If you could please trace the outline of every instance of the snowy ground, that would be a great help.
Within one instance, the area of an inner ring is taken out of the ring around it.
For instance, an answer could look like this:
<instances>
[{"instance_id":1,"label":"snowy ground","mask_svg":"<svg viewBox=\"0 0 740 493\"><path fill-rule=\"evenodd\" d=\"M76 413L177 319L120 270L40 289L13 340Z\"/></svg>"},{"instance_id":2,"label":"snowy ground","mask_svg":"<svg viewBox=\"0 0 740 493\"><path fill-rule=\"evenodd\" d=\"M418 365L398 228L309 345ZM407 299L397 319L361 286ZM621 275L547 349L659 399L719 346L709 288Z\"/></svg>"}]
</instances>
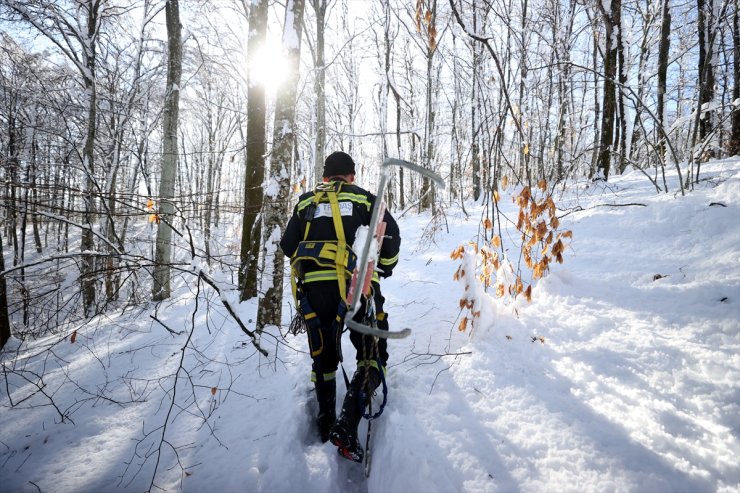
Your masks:
<instances>
[{"instance_id":1,"label":"snowy ground","mask_svg":"<svg viewBox=\"0 0 740 493\"><path fill-rule=\"evenodd\" d=\"M451 279L459 263L448 256L455 247L475 238L480 226L480 208L468 207L469 219L457 208L447 210L448 234L442 226L433 243L424 233L430 217L409 215L401 219L402 261L383 287L392 328L412 327L411 338L390 342L389 403L377 426L372 475L365 479L359 466L338 457L332 445L317 443L312 426L315 406L309 380L310 364L303 337L262 337L270 357L260 357L224 311L211 289L204 285L196 307L194 281L178 290L176 298L157 308L157 317L180 335L172 335L152 319L154 305L107 317L78 329L75 344L67 334L33 342L17 355L18 341L2 354L3 365L17 372L3 374L0 392L0 491L57 492L143 491L153 484L166 490L236 492L387 492L572 491L697 492L740 491L740 160L704 165L702 183L689 195L656 194L648 179L636 171L607 183L573 186L558 203L563 227L574 232L563 263L535 288L532 303L486 299L483 322L463 333L457 330L462 285ZM238 307L245 320L254 318L255 306L247 302ZM344 347L348 371L354 370L348 339ZM43 393L31 395L43 373ZM622 208L604 205L643 203ZM72 418L60 423L60 413Z\"/></svg>"}]
</instances>

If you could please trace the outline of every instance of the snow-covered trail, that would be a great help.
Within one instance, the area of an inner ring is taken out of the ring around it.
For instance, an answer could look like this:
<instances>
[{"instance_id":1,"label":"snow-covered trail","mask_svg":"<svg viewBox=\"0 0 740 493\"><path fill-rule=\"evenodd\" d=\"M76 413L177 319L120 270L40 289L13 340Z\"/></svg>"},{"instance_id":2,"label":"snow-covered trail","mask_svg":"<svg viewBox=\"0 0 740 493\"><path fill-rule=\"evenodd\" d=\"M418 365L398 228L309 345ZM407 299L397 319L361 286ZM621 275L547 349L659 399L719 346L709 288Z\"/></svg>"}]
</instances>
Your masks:
<instances>
[{"instance_id":1,"label":"snow-covered trail","mask_svg":"<svg viewBox=\"0 0 740 493\"><path fill-rule=\"evenodd\" d=\"M389 341L388 406L375 426L372 475L365 480L361 466L340 458L332 445L318 443L313 423L316 411L305 335L261 338L271 357L260 357L224 311L214 293L203 286L196 311L194 283L185 284L158 312L159 319L180 334L171 334L150 319L152 305L117 314L78 330L77 344L56 336L33 342L40 355L17 363L27 375L44 373L43 383L61 409L74 409L74 423L59 423L56 411L40 395L12 409L3 385L0 389L0 490L14 492L142 491L149 488L163 423L168 423L155 486L184 492L539 492L543 491L740 492L740 267L740 160L702 166L706 181L686 198L656 193L639 172L615 178L606 185L579 185L560 201L562 227L574 231L563 265L552 265L552 273L535 287L532 303L485 299L485 319L465 332L457 331L462 284L452 281L459 262L450 259L450 251L474 238L479 228L480 209L468 207L469 217L451 208L437 235L428 235L429 216L410 216L400 219L403 240L400 265L382 285L392 328L413 328L409 339ZM8 385L16 401L35 390L32 385L11 374ZM177 399L167 420L177 368L190 331L193 335L177 379ZM345 334L343 345L347 372L354 371L354 350ZM237 307L244 320L254 319L255 305L250 301ZM339 377L337 407L341 404L345 385ZM52 355L39 350L55 342ZM101 392L118 403L94 397ZM512 204L501 203L512 218Z\"/></svg>"},{"instance_id":2,"label":"snow-covered trail","mask_svg":"<svg viewBox=\"0 0 740 493\"><path fill-rule=\"evenodd\" d=\"M646 206L595 213L590 209L565 216L563 225L577 234L564 266L554 265L552 274L537 287L533 302L504 306L493 302L495 317L468 334L456 331L460 285L451 280L457 265L448 254L476 231L477 218L449 217L450 230L436 246L424 236L425 216L402 220L403 259L384 287L391 324L415 330L409 339L391 342L389 406L378 424L372 477L355 490L343 481L347 467L329 445L308 447L307 456L333 471L327 474L328 485L316 484L316 491L330 491L339 483L343 491L423 491L731 491L740 485L737 382L739 376L738 315L739 274L731 255L740 238L738 232L720 237L725 244L712 247L723 254L706 262L707 252L700 248L684 248L692 239L716 236L717 224L731 224L739 208L708 208L707 197L693 196L671 204L671 218L667 220L663 196L648 196ZM617 201L631 202L633 193L645 202L644 185L637 179L618 183ZM635 251L639 238L648 233L655 241ZM717 190L714 194L726 197L728 190ZM531 339L542 335L545 344Z\"/></svg>"},{"instance_id":3,"label":"snow-covered trail","mask_svg":"<svg viewBox=\"0 0 740 493\"><path fill-rule=\"evenodd\" d=\"M567 216L562 223L577 234L564 266L554 265L552 274L537 287L533 303L506 307L495 305L495 317L469 335L457 333L454 305L460 291L451 278L457 265L446 256L476 228L460 217L449 219L451 231L442 244L431 246L422 236L423 217L404 223L404 241L412 260L400 266L385 287L393 320L416 329L410 340L395 344L391 363L394 392L375 464L384 472L368 482L374 491L584 491L718 491L739 489L740 419L737 382L740 375L740 271L738 267L740 176L735 172L722 176L713 189L675 201L671 197L647 194L643 176L636 174L615 184L613 202L630 203L637 199L646 205L595 213L588 209ZM543 336L546 343L532 342L533 336ZM407 289L414 283L423 284L423 289ZM729 207L708 205L717 200ZM653 241L641 245L646 235Z\"/></svg>"}]
</instances>

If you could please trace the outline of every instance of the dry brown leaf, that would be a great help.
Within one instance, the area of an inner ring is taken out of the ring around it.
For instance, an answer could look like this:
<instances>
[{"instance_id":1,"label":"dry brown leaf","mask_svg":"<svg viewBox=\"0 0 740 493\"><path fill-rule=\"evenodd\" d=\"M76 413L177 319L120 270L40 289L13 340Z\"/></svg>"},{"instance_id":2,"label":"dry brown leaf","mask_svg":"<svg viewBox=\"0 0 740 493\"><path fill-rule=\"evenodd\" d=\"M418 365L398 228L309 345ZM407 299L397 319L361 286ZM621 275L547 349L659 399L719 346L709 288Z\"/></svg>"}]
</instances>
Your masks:
<instances>
[{"instance_id":1,"label":"dry brown leaf","mask_svg":"<svg viewBox=\"0 0 740 493\"><path fill-rule=\"evenodd\" d=\"M558 240L552 247L552 255L559 255L564 250L564 246L561 240L559 238Z\"/></svg>"},{"instance_id":2,"label":"dry brown leaf","mask_svg":"<svg viewBox=\"0 0 740 493\"><path fill-rule=\"evenodd\" d=\"M217 391L217 387L212 387L211 389L211 393L214 397Z\"/></svg>"},{"instance_id":3,"label":"dry brown leaf","mask_svg":"<svg viewBox=\"0 0 740 493\"><path fill-rule=\"evenodd\" d=\"M462 258L464 253L464 246L460 245L450 254L450 257L454 260L456 260Z\"/></svg>"},{"instance_id":4,"label":"dry brown leaf","mask_svg":"<svg viewBox=\"0 0 740 493\"><path fill-rule=\"evenodd\" d=\"M467 327L468 319L467 317L464 317L461 321L458 327L458 329L460 332L464 332L465 331Z\"/></svg>"},{"instance_id":5,"label":"dry brown leaf","mask_svg":"<svg viewBox=\"0 0 740 493\"><path fill-rule=\"evenodd\" d=\"M70 339L70 343L75 343L76 341L77 336L77 332L75 329L71 335Z\"/></svg>"},{"instance_id":6,"label":"dry brown leaf","mask_svg":"<svg viewBox=\"0 0 740 493\"><path fill-rule=\"evenodd\" d=\"M546 221L540 221L537 225L536 233L537 233L538 240L543 239L548 230L547 226L545 222Z\"/></svg>"}]
</instances>

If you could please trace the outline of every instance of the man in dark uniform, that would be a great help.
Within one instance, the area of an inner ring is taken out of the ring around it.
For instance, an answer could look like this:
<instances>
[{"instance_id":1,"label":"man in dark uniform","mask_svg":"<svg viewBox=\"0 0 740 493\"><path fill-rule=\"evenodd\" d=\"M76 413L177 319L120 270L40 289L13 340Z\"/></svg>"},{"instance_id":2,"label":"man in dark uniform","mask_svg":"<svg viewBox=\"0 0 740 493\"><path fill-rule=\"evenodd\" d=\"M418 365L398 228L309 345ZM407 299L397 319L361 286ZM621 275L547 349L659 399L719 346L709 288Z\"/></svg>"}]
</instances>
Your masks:
<instances>
[{"instance_id":1,"label":"man in dark uniform","mask_svg":"<svg viewBox=\"0 0 740 493\"><path fill-rule=\"evenodd\" d=\"M290 257L296 282L295 293L298 309L308 325L309 344L313 361L312 374L319 406L318 427L322 442L331 440L345 458L362 461L363 451L357 438L357 427L364 411L364 406L380 383L388 357L386 338L378 339L350 331L350 339L356 350L357 368L345 397L339 419L336 418L336 372L341 356L341 337L347 304L348 285L356 258L352 248L358 229L369 224L376 199L374 195L354 184L355 164L352 158L344 152L334 152L326 158L323 173L323 182L312 191L300 196L281 240L281 247L286 256ZM398 225L387 210L383 219L386 224L385 236L372 280L372 292L378 329L388 330L388 319L383 309L384 299L380 290L379 277L389 277L397 263L401 239ZM362 322L367 307L364 300L355 320Z\"/></svg>"}]
</instances>

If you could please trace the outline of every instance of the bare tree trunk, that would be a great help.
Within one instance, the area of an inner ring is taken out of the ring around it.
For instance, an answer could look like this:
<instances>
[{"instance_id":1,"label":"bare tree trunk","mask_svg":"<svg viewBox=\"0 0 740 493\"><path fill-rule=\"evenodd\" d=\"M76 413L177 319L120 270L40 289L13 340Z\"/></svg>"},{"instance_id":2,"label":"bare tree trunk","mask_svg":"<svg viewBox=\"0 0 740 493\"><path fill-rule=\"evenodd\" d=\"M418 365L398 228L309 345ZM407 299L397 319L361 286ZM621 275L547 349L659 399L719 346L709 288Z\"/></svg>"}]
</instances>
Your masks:
<instances>
[{"instance_id":1,"label":"bare tree trunk","mask_svg":"<svg viewBox=\"0 0 740 493\"><path fill-rule=\"evenodd\" d=\"M640 52L638 61L637 84L637 100L642 102L646 84L646 65L650 54L649 49L649 44L652 40L650 33L654 20L651 10L650 0L644 0L644 7L643 20L642 37L640 45ZM635 108L635 112L633 120L629 151L627 155L630 162L633 162L639 159L639 144L643 137L641 120L642 110L642 105L638 103Z\"/></svg>"},{"instance_id":2,"label":"bare tree trunk","mask_svg":"<svg viewBox=\"0 0 740 493\"><path fill-rule=\"evenodd\" d=\"M668 59L670 47L671 21L671 16L669 8L669 0L663 0L662 9L661 34L659 44L658 63L657 86L657 115L659 127L665 128L665 97L667 82L667 77ZM667 157L665 137L661 133L657 133L660 139L659 149L661 160L660 165L664 175L665 162Z\"/></svg>"},{"instance_id":3,"label":"bare tree trunk","mask_svg":"<svg viewBox=\"0 0 740 493\"><path fill-rule=\"evenodd\" d=\"M2 349L11 336L10 324L9 319L7 297L6 276L0 275L0 349ZM4 252L2 238L3 234L0 234L0 272L5 271L4 256Z\"/></svg>"},{"instance_id":4,"label":"bare tree trunk","mask_svg":"<svg viewBox=\"0 0 740 493\"><path fill-rule=\"evenodd\" d=\"M594 31L592 51L593 50L592 62L594 74L593 86L594 100L593 138L593 145L592 147L594 151L592 159L591 167L589 171L589 178L593 178L596 173L599 161L599 135L599 123L601 112L601 107L599 103L598 92L599 82L598 68L599 42L595 22L592 21Z\"/></svg>"},{"instance_id":5,"label":"bare tree trunk","mask_svg":"<svg viewBox=\"0 0 740 493\"><path fill-rule=\"evenodd\" d=\"M699 107L698 111L701 112L703 105L712 101L714 97L714 69L712 63L712 42L711 44L713 25L713 0L697 0L698 13L697 11L699 55L698 62L699 83L701 87L700 96ZM699 142L702 142L712 131L713 127L712 116L712 112L706 112L704 116L699 121Z\"/></svg>"},{"instance_id":6,"label":"bare tree trunk","mask_svg":"<svg viewBox=\"0 0 740 493\"><path fill-rule=\"evenodd\" d=\"M299 77L299 64L304 6L304 0L287 0L283 38L283 48L288 59L289 76L279 90L276 103L272 153L270 161L270 189L266 196L264 224L265 241L264 254L266 269L263 278L265 293L258 303L257 328L261 331L267 325L280 325L283 293L284 255L278 250L284 224L290 213L290 177L296 142L295 125L296 96Z\"/></svg>"},{"instance_id":7,"label":"bare tree trunk","mask_svg":"<svg viewBox=\"0 0 740 493\"><path fill-rule=\"evenodd\" d=\"M179 10L179 0L167 0L165 8L168 39L168 53L167 82L163 120L163 153L159 195L159 222L156 242L155 265L153 276L152 298L156 301L167 299L171 293L170 265L172 254L172 229L169 224L173 219L174 206L173 202L177 170L178 150L178 120L180 87L182 71L182 46Z\"/></svg>"},{"instance_id":8,"label":"bare tree trunk","mask_svg":"<svg viewBox=\"0 0 740 493\"><path fill-rule=\"evenodd\" d=\"M691 137L689 168L686 178L686 188L692 182L698 182L701 168L701 162L714 155L714 150L711 146L702 147L710 149L700 156L696 156L696 150L697 140L704 146L705 140L709 138L714 128L712 117L712 111L704 111L704 105L709 103L714 99L715 89L715 82L714 67L712 61L714 50L714 42L719 31L719 27L715 25L714 5L713 0L697 0L698 10L699 59L698 96L698 105L694 121L694 130ZM723 19L729 3L728 0L724 0L717 18ZM698 164L694 174L694 163Z\"/></svg>"},{"instance_id":9,"label":"bare tree trunk","mask_svg":"<svg viewBox=\"0 0 740 493\"><path fill-rule=\"evenodd\" d=\"M435 150L435 136L434 136L436 113L433 102L434 83L434 56L437 50L436 27L437 5L436 0L432 0L427 8L425 19L426 49L426 116L424 158L423 163L425 167L432 169ZM435 202L435 193L430 180L426 177L422 177L420 210L433 210Z\"/></svg>"},{"instance_id":10,"label":"bare tree trunk","mask_svg":"<svg viewBox=\"0 0 740 493\"><path fill-rule=\"evenodd\" d=\"M526 95L526 82L528 73L527 58L527 38L526 29L528 4L527 0L522 0L521 9L520 42L519 65L520 63L519 99L518 104L519 112L524 118L529 119L528 108L528 99ZM527 178L527 182L531 187L532 177L532 171L530 167L529 138L522 132L518 133L519 145L519 158L521 169L523 169Z\"/></svg>"},{"instance_id":11,"label":"bare tree trunk","mask_svg":"<svg viewBox=\"0 0 740 493\"><path fill-rule=\"evenodd\" d=\"M88 95L88 104L87 133L82 155L83 159L83 171L85 175L85 182L83 198L84 204L83 227L81 242L81 252L92 252L95 248L93 233L93 225L95 218L95 207L94 190L95 186L94 147L96 135L97 109L97 90L95 78L96 58L96 45L94 41L99 27L98 10L100 6L99 2L90 1L87 6L87 49L83 49L83 56L87 70L83 74L86 91ZM94 314L96 299L95 256L82 254L81 263L81 280L83 299L83 306L86 317Z\"/></svg>"},{"instance_id":12,"label":"bare tree trunk","mask_svg":"<svg viewBox=\"0 0 740 493\"><path fill-rule=\"evenodd\" d=\"M252 81L252 75L248 75L247 133L244 200L244 211L242 229L239 280L241 301L257 296L258 265L261 240L262 223L260 219L264 194L262 186L265 170L265 140L266 112L265 89L262 85ZM249 62L254 60L264 44L266 35L268 4L268 0L262 0L252 4L249 19L249 32L247 53Z\"/></svg>"},{"instance_id":13,"label":"bare tree trunk","mask_svg":"<svg viewBox=\"0 0 740 493\"><path fill-rule=\"evenodd\" d=\"M570 75L570 51L571 47L570 38L573 28L573 21L575 13L575 1L569 1L568 15L565 19L565 26L553 23L553 34L556 60L560 66L557 83L559 104L558 115L558 124L555 139L556 164L555 177L558 182L565 179L564 160L564 150L566 138L566 127L568 115L568 102ZM559 18L559 8L556 6L555 23ZM558 38L565 27L562 44Z\"/></svg>"},{"instance_id":14,"label":"bare tree trunk","mask_svg":"<svg viewBox=\"0 0 740 493\"><path fill-rule=\"evenodd\" d=\"M204 201L203 221L204 251L206 262L210 265L211 252L210 248L213 219L213 205L215 195L214 186L216 170L215 133L212 106L210 98L211 94L210 80L206 81L208 98L206 101L206 114L207 150L205 160L207 164L206 171L206 187Z\"/></svg>"},{"instance_id":15,"label":"bare tree trunk","mask_svg":"<svg viewBox=\"0 0 740 493\"><path fill-rule=\"evenodd\" d=\"M478 75L480 60L479 48L478 44L475 40L471 39L472 59L471 98L471 158L472 164L473 198L476 202L480 199L481 193L481 180L479 138L479 132L477 118L477 111L479 104L477 91L478 85ZM477 10L473 5L473 32L477 32Z\"/></svg>"},{"instance_id":16,"label":"bare tree trunk","mask_svg":"<svg viewBox=\"0 0 740 493\"><path fill-rule=\"evenodd\" d=\"M625 71L625 65L624 48L621 21L621 12L619 12L619 24L616 31L618 70L617 70L619 85L616 92L617 98L617 109L619 125L618 130L619 139L615 139L614 145L618 145L619 155L618 170L621 175L624 171L627 164L627 146L626 142L627 130L627 117L625 109L625 97L623 89L627 82L627 75Z\"/></svg>"},{"instance_id":17,"label":"bare tree trunk","mask_svg":"<svg viewBox=\"0 0 740 493\"><path fill-rule=\"evenodd\" d=\"M396 141L396 154L398 158L402 159L404 158L403 153L401 132L402 118L402 110L401 105L402 97L396 85L395 78L394 76L393 83L389 82L389 85L394 97L395 105L395 119ZM403 167L399 167L398 172L398 204L401 209L405 209L405 193L404 176ZM386 3L386 18L390 19L390 6ZM387 73L387 77L391 76Z\"/></svg>"},{"instance_id":18,"label":"bare tree trunk","mask_svg":"<svg viewBox=\"0 0 740 493\"><path fill-rule=\"evenodd\" d=\"M325 20L327 4L327 0L312 0L312 4L316 15L316 59L315 66L316 74L315 83L316 105L316 127L315 160L314 164L315 176L316 181L320 180L323 170L323 166L326 143L326 112L325 77L325 38L324 34L325 28Z\"/></svg>"},{"instance_id":19,"label":"bare tree trunk","mask_svg":"<svg viewBox=\"0 0 740 493\"><path fill-rule=\"evenodd\" d=\"M612 150L613 150L615 119L617 108L615 78L617 74L617 57L618 47L613 36L615 29L620 30L621 0L613 0L610 4L610 12L606 11L601 3L598 4L601 11L605 29L604 78L601 131L597 167L601 172L604 179L608 179L610 168Z\"/></svg>"},{"instance_id":20,"label":"bare tree trunk","mask_svg":"<svg viewBox=\"0 0 740 493\"><path fill-rule=\"evenodd\" d=\"M732 91L732 98L734 102L740 99L740 24L739 17L740 17L738 1L735 0L732 21L733 57L733 75L734 83ZM731 133L728 148L729 156L740 155L740 105L733 105L731 120Z\"/></svg>"}]
</instances>

